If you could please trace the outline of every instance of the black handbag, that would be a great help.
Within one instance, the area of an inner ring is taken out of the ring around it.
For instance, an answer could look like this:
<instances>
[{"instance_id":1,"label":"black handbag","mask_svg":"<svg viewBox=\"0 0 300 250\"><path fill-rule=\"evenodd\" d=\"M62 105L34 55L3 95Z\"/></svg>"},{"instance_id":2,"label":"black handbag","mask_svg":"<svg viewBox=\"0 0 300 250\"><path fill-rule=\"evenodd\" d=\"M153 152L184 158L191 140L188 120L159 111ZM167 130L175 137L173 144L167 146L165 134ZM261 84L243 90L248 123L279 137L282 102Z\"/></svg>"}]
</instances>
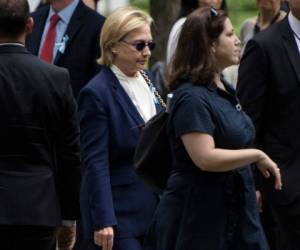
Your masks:
<instances>
[{"instance_id":1,"label":"black handbag","mask_svg":"<svg viewBox=\"0 0 300 250\"><path fill-rule=\"evenodd\" d=\"M158 192L161 192L165 187L172 168L172 159L170 147L169 138L167 132L168 113L164 110L163 110L150 119L145 125L141 133L135 152L134 158L134 162L138 175L153 189ZM163 101L157 92L153 94L157 95L162 106L167 107ZM151 86L150 80L143 75L150 86Z\"/></svg>"},{"instance_id":2,"label":"black handbag","mask_svg":"<svg viewBox=\"0 0 300 250\"><path fill-rule=\"evenodd\" d=\"M143 129L138 142L135 153L134 158L134 162L137 172L148 185L157 192L161 192L165 187L172 168L172 160L169 140L166 128L168 120L168 113L163 110L148 121Z\"/></svg>"}]
</instances>

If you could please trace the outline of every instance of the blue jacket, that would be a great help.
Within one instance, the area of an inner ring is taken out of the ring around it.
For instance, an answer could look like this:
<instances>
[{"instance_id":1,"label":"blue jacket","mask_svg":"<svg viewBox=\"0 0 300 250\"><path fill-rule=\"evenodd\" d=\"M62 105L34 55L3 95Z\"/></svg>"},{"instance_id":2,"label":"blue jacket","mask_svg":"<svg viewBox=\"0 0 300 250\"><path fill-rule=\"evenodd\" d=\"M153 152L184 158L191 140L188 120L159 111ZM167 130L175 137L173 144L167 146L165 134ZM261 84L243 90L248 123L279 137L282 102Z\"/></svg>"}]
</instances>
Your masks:
<instances>
[{"instance_id":1,"label":"blue jacket","mask_svg":"<svg viewBox=\"0 0 300 250\"><path fill-rule=\"evenodd\" d=\"M81 209L84 238L92 238L94 230L109 226L115 226L115 237L134 237L143 235L147 229L157 203L157 198L143 183L136 173L133 164L133 157L136 145L144 122L130 99L111 70L104 66L103 69L82 89L79 99L79 105L81 132L81 144L83 151L83 156L84 166L82 174L81 197ZM157 110L162 109L157 104Z\"/></svg>"}]
</instances>

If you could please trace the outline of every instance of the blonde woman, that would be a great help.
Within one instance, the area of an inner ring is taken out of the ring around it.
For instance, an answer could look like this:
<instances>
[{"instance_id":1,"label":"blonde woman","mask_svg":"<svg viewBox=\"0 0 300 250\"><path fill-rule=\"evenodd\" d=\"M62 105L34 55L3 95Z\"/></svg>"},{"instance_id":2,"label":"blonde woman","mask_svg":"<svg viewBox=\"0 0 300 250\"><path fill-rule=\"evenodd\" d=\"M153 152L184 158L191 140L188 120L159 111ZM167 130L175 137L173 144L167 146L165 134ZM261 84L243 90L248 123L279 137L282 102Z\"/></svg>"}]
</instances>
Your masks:
<instances>
[{"instance_id":1,"label":"blonde woman","mask_svg":"<svg viewBox=\"0 0 300 250\"><path fill-rule=\"evenodd\" d=\"M90 243L89 249L118 250L140 250L143 238L157 203L157 198L143 183L136 173L133 164L133 155L143 124L161 109L160 105L153 92L153 88L144 73L144 69L155 45L152 37L150 28L152 21L151 17L141 10L131 7L123 7L112 13L106 20L102 30L100 42L102 57L98 60L102 67L101 72L84 87L80 94L79 101L80 120L84 167L82 176L81 197L81 205L83 229L84 236Z\"/></svg>"}]
</instances>

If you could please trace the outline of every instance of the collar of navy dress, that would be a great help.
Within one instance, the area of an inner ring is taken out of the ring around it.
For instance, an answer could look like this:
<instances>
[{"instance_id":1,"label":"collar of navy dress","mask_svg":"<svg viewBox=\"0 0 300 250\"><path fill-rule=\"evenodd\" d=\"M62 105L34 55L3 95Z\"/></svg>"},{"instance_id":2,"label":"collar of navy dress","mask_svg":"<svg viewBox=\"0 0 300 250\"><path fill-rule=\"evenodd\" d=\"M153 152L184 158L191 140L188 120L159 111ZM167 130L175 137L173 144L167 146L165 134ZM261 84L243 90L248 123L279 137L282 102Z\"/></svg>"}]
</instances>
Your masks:
<instances>
[{"instance_id":1,"label":"collar of navy dress","mask_svg":"<svg viewBox=\"0 0 300 250\"><path fill-rule=\"evenodd\" d=\"M212 82L209 83L204 85L209 90L218 94L227 99L233 104L234 104L236 108L238 111L242 111L242 107L237 97L236 92L232 85L225 80L223 78L222 81L226 90L227 91L221 90L223 89L218 88L216 84Z\"/></svg>"}]
</instances>

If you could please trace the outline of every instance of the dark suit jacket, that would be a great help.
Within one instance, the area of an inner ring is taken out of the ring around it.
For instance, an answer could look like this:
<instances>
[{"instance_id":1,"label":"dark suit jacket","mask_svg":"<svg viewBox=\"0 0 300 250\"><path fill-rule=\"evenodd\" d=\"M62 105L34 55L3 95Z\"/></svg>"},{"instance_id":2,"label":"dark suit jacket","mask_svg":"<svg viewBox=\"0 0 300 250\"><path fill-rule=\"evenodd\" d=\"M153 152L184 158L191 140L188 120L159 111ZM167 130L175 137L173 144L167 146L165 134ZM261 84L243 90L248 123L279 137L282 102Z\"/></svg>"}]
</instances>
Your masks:
<instances>
[{"instance_id":1,"label":"dark suit jacket","mask_svg":"<svg viewBox=\"0 0 300 250\"><path fill-rule=\"evenodd\" d=\"M103 67L100 73L87 84L80 93L79 102L81 137L81 142L83 153L84 168L82 176L81 194L80 199L83 226L85 237L89 238L93 237L93 231L107 226L117 226L116 237L134 237L143 235L146 231L155 208L157 200L155 195L144 185L136 173L133 164L133 157L136 145L144 122L134 105L126 93L113 73L109 68ZM158 105L156 109L161 109Z\"/></svg>"},{"instance_id":2,"label":"dark suit jacket","mask_svg":"<svg viewBox=\"0 0 300 250\"><path fill-rule=\"evenodd\" d=\"M273 25L267 30L258 34L255 38L248 43L239 69L238 94L241 100L243 108L252 118L257 130L257 145L279 164L283 179L283 190L279 192L274 190L273 185L273 181L264 179L264 186L271 199L279 204L287 204L292 202L300 193L300 184L299 180L300 172L300 56L293 33L289 25L287 17L282 21Z\"/></svg>"},{"instance_id":3,"label":"dark suit jacket","mask_svg":"<svg viewBox=\"0 0 300 250\"><path fill-rule=\"evenodd\" d=\"M105 19L99 14L86 6L80 1L73 14L70 21L65 34L68 35L69 39L66 44L66 48L63 54L58 51L53 64L67 68L69 70L73 92L75 97L77 97L80 90L100 69L99 65L95 61L100 55L99 40L100 36L100 32ZM34 28L32 34L28 36L26 43L27 50L38 56L42 36L45 24L50 8L48 5L39 9L32 14L34 21Z\"/></svg>"},{"instance_id":4,"label":"dark suit jacket","mask_svg":"<svg viewBox=\"0 0 300 250\"><path fill-rule=\"evenodd\" d=\"M35 225L57 226L61 224L61 219L76 219L79 214L79 191L80 163L79 130L75 101L70 87L69 76L66 70L43 62L31 54L23 47L16 45L1 45L0 50L0 111L1 115L0 134L0 224Z\"/></svg>"}]
</instances>

